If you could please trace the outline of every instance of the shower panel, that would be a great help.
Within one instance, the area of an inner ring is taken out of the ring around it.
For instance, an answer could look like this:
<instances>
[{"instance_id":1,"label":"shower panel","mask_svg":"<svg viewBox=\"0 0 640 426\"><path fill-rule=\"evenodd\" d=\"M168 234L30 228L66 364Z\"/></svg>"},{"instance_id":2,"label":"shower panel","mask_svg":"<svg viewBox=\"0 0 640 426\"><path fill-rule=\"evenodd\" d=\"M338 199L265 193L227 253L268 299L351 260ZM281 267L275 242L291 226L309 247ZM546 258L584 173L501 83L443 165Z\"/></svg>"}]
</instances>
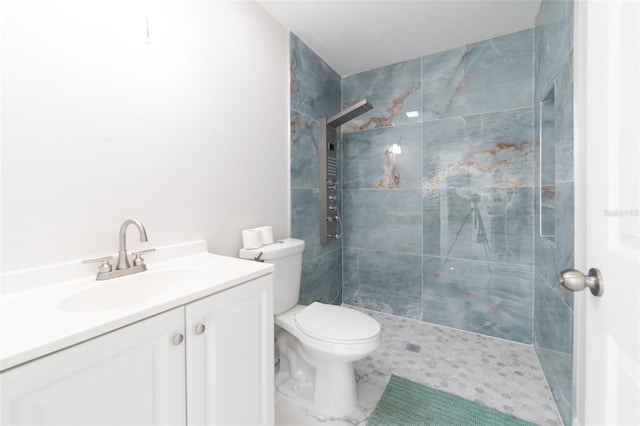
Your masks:
<instances>
[{"instance_id":1,"label":"shower panel","mask_svg":"<svg viewBox=\"0 0 640 426\"><path fill-rule=\"evenodd\" d=\"M342 235L342 224L337 203L338 184L337 153L338 147L337 128L374 107L365 99L359 102L328 119L326 117L320 118L319 144L320 174L320 212L319 216L320 232L320 242L325 243L330 240L339 239ZM339 234L337 227L339 223L340 227Z\"/></svg>"}]
</instances>

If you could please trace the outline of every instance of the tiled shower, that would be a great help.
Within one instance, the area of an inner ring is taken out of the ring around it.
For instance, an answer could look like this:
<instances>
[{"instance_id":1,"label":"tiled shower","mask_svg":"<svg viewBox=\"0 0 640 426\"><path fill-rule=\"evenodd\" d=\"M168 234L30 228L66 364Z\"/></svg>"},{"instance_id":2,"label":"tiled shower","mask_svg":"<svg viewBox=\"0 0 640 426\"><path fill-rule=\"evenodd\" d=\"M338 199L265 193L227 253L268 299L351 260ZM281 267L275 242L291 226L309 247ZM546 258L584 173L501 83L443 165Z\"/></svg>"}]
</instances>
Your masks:
<instances>
[{"instance_id":1,"label":"tiled shower","mask_svg":"<svg viewBox=\"0 0 640 426\"><path fill-rule=\"evenodd\" d=\"M572 297L554 284L558 271L573 266L572 59L573 3L566 1L544 1L534 28L432 54L342 78L295 35L291 33L291 169L292 236L306 241L300 302L320 301L346 304L534 345L565 423L570 423L571 407ZM318 118L333 115L365 97L375 108L343 126L339 166L342 170L339 195L344 237L328 244L319 244ZM541 102L551 111L540 120Z\"/></svg>"}]
</instances>

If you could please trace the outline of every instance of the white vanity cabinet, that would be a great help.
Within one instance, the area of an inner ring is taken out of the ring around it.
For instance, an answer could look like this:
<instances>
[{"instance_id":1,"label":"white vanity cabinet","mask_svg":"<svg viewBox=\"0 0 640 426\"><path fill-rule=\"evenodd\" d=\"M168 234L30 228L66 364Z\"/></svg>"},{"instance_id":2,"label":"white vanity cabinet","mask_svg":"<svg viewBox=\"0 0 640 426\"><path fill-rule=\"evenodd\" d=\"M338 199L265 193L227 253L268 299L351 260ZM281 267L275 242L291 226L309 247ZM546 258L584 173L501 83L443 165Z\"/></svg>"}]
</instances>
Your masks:
<instances>
[{"instance_id":1,"label":"white vanity cabinet","mask_svg":"<svg viewBox=\"0 0 640 426\"><path fill-rule=\"evenodd\" d=\"M188 417L189 425L274 425L274 349L273 296L270 275L187 305L185 322L190 325L186 333Z\"/></svg>"},{"instance_id":2,"label":"white vanity cabinet","mask_svg":"<svg viewBox=\"0 0 640 426\"><path fill-rule=\"evenodd\" d=\"M231 425L238 424L265 425L274 423L273 380L273 314L272 275L269 274L170 310L68 348L4 371L0 375L1 425Z\"/></svg>"},{"instance_id":3,"label":"white vanity cabinet","mask_svg":"<svg viewBox=\"0 0 640 426\"><path fill-rule=\"evenodd\" d=\"M4 372L0 376L0 389L2 402L1 423L5 425L123 425L164 424L179 425L185 423L185 386L184 382L185 356L184 345L174 345L172 341L175 335L184 333L184 308L180 307L99 337L30 362Z\"/></svg>"}]
</instances>

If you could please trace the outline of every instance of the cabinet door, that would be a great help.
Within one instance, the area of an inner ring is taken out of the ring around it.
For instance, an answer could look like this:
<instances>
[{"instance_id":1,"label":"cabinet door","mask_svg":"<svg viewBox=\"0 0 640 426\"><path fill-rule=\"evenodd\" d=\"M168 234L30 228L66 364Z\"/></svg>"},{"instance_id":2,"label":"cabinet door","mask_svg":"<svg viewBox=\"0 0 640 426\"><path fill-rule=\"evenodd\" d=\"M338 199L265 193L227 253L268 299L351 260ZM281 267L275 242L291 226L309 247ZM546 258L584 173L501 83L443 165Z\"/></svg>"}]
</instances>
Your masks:
<instances>
[{"instance_id":1,"label":"cabinet door","mask_svg":"<svg viewBox=\"0 0 640 426\"><path fill-rule=\"evenodd\" d=\"M186 306L187 342L187 375L188 425L274 425L273 303L272 275L268 275L193 303ZM198 329L202 324L205 328L203 333L197 334L203 329Z\"/></svg>"},{"instance_id":2,"label":"cabinet door","mask_svg":"<svg viewBox=\"0 0 640 426\"><path fill-rule=\"evenodd\" d=\"M177 425L186 423L185 398L185 344L175 345L172 341L175 334L184 334L184 308L180 307L50 355L3 372L0 376L2 413L2 425L147 425L166 424Z\"/></svg>"}]
</instances>

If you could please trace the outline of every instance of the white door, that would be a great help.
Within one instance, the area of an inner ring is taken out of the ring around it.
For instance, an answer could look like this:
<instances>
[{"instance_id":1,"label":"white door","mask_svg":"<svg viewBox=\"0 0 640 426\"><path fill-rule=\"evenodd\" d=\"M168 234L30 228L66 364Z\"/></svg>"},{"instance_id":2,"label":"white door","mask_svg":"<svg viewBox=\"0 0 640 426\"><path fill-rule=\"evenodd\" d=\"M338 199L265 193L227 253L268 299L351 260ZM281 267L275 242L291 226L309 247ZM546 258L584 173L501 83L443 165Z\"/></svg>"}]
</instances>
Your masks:
<instances>
[{"instance_id":1,"label":"white door","mask_svg":"<svg viewBox=\"0 0 640 426\"><path fill-rule=\"evenodd\" d=\"M274 408L273 299L272 278L271 274L186 305L187 374L188 424L192 426L201 425L213 426L248 425L257 426L274 424Z\"/></svg>"},{"instance_id":2,"label":"white door","mask_svg":"<svg viewBox=\"0 0 640 426\"><path fill-rule=\"evenodd\" d=\"M1 424L6 425L177 425L186 424L185 391L185 343L176 345L173 341L175 335L184 333L184 308L178 308L3 372L0 376L0 383L2 395Z\"/></svg>"},{"instance_id":3,"label":"white door","mask_svg":"<svg viewBox=\"0 0 640 426\"><path fill-rule=\"evenodd\" d=\"M599 299L588 292L575 293L575 337L574 424L591 425L640 425L640 3L636 0L614 1L576 1L575 65L576 229L576 268L586 272L591 268L598 268L603 275L604 293Z\"/></svg>"}]
</instances>

